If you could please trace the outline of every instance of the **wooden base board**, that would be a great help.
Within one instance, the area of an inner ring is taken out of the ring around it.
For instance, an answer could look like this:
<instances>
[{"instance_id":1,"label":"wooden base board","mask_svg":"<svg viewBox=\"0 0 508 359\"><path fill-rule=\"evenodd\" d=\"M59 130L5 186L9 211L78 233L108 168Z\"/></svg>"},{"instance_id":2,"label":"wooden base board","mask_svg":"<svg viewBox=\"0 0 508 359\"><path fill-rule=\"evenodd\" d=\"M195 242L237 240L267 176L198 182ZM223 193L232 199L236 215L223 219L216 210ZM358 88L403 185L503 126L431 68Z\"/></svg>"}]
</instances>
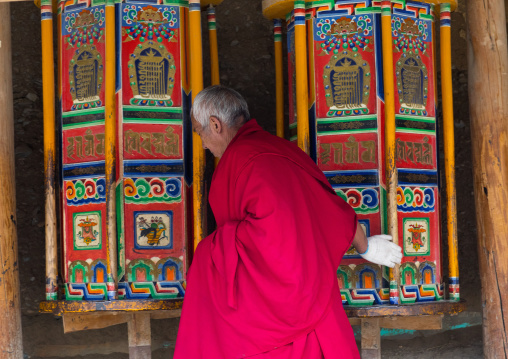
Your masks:
<instances>
[{"instance_id":1,"label":"wooden base board","mask_svg":"<svg viewBox=\"0 0 508 359\"><path fill-rule=\"evenodd\" d=\"M139 313L129 313L116 311L118 312L99 312L77 313L63 313L63 319L64 333L68 333L77 331L93 329L100 329L119 324L132 322ZM164 311L160 311L154 311L146 313L149 317L149 319L163 319L181 317L181 310L168 310Z\"/></svg>"}]
</instances>

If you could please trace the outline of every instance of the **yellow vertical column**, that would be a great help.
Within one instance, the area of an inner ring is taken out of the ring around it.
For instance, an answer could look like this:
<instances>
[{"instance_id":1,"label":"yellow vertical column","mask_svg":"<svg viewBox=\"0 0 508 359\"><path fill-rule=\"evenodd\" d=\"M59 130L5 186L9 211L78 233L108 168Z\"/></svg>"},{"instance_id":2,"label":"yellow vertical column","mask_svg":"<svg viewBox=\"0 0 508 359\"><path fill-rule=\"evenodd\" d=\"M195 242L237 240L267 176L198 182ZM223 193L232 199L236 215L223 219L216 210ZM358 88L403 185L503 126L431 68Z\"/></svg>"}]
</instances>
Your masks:
<instances>
[{"instance_id":1,"label":"yellow vertical column","mask_svg":"<svg viewBox=\"0 0 508 359\"><path fill-rule=\"evenodd\" d=\"M283 89L284 85L283 80L283 65L282 42L282 23L280 19L273 19L274 27L274 38L275 72L276 98L276 132L278 137L284 138L284 94Z\"/></svg>"},{"instance_id":2,"label":"yellow vertical column","mask_svg":"<svg viewBox=\"0 0 508 359\"><path fill-rule=\"evenodd\" d=\"M306 13L306 25L307 37L308 53L307 51L308 59L308 109L315 103L316 98L315 77L315 73L314 69L315 65L314 52L312 47L313 43L313 17L310 13Z\"/></svg>"},{"instance_id":3,"label":"yellow vertical column","mask_svg":"<svg viewBox=\"0 0 508 359\"><path fill-rule=\"evenodd\" d=\"M442 100L443 115L445 162L447 217L448 247L449 253L449 289L450 299L460 301L458 257L457 222L456 195L455 174L454 127L453 102L451 56L451 25L450 14L451 10L450 3L440 4L440 37Z\"/></svg>"},{"instance_id":4,"label":"yellow vertical column","mask_svg":"<svg viewBox=\"0 0 508 359\"><path fill-rule=\"evenodd\" d=\"M385 100L385 163L386 171L387 201L388 233L392 235L394 244L399 244L398 233L397 211L396 192L397 192L398 180L395 158L395 113L394 80L393 57L393 46L391 16L391 1L387 1L383 0L381 4L382 47L383 65L384 96ZM400 278L399 267L397 264L395 268L390 270L390 304L399 304L399 286Z\"/></svg>"},{"instance_id":5,"label":"yellow vertical column","mask_svg":"<svg viewBox=\"0 0 508 359\"><path fill-rule=\"evenodd\" d=\"M216 21L215 8L211 5L210 5L207 12L207 16L209 37L210 54L211 74L211 85L219 85L220 83L219 65L218 50L218 46L216 26ZM216 157L214 159L215 168L218 164L220 158Z\"/></svg>"},{"instance_id":6,"label":"yellow vertical column","mask_svg":"<svg viewBox=\"0 0 508 359\"><path fill-rule=\"evenodd\" d=\"M205 153L199 135L193 132L193 207L194 233L194 250L205 235L206 214L204 189ZM203 71L201 23L200 0L190 0L189 3L190 59L191 88L193 101L198 93L203 89Z\"/></svg>"},{"instance_id":7,"label":"yellow vertical column","mask_svg":"<svg viewBox=\"0 0 508 359\"><path fill-rule=\"evenodd\" d=\"M41 5L42 69L43 93L44 151L44 175L45 197L45 226L46 248L46 300L57 300L57 277L58 273L56 221L55 166L55 152L56 148L55 141L55 97L53 39L53 25L52 4L52 0L42 0Z\"/></svg>"},{"instance_id":8,"label":"yellow vertical column","mask_svg":"<svg viewBox=\"0 0 508 359\"><path fill-rule=\"evenodd\" d=\"M115 90L116 82L116 71L115 34L115 5L114 0L106 0L106 7L105 38L106 43L105 76L105 167L106 193L106 219L107 241L107 283L108 299L113 300L117 298L117 250L116 219L116 139L117 135Z\"/></svg>"},{"instance_id":9,"label":"yellow vertical column","mask_svg":"<svg viewBox=\"0 0 508 359\"><path fill-rule=\"evenodd\" d=\"M208 27L209 35L210 56L211 68L211 85L220 85L219 68L218 47L216 25L216 16L215 9L211 4L207 12Z\"/></svg>"},{"instance_id":10,"label":"yellow vertical column","mask_svg":"<svg viewBox=\"0 0 508 359\"><path fill-rule=\"evenodd\" d=\"M294 17L295 49L296 93L297 136L297 142L299 147L309 155L309 127L308 104L307 51L307 37L305 19L305 0L296 0L294 4Z\"/></svg>"}]
</instances>

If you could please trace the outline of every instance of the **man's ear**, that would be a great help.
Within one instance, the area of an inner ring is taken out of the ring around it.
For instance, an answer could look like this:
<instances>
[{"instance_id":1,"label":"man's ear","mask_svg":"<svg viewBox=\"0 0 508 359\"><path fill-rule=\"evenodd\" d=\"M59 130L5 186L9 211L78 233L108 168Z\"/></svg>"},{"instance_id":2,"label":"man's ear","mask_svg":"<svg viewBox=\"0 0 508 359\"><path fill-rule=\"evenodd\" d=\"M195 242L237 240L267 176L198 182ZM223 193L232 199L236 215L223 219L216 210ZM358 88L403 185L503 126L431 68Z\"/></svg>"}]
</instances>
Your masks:
<instances>
[{"instance_id":1,"label":"man's ear","mask_svg":"<svg viewBox=\"0 0 508 359\"><path fill-rule=\"evenodd\" d=\"M222 123L218 118L214 116L210 116L209 123L210 128L212 131L213 132L219 134L221 133L223 128L222 129L223 124Z\"/></svg>"}]
</instances>

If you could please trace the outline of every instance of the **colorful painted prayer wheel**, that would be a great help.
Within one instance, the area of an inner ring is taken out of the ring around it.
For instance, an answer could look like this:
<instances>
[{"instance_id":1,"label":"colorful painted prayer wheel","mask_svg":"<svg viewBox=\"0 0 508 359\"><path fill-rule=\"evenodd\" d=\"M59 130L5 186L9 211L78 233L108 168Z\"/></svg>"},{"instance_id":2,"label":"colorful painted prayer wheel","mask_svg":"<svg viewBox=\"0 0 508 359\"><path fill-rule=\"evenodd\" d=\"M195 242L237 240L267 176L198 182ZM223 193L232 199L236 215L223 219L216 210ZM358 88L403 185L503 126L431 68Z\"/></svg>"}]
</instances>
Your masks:
<instances>
[{"instance_id":1,"label":"colorful painted prayer wheel","mask_svg":"<svg viewBox=\"0 0 508 359\"><path fill-rule=\"evenodd\" d=\"M45 144L47 211L50 220L47 232L47 300L57 300L56 230L48 230L56 226L54 193L50 191L55 182L55 146L60 147L60 166L61 260L61 275L64 300L163 299L183 297L193 235L203 238L204 198L192 193L197 187L201 192L204 170L192 170L198 156L204 157L201 151L193 151L192 129L189 114L192 96L202 89L202 52L194 49L201 46L201 6L215 5L223 1L125 1L118 3L100 0L82 1L59 1L57 19L58 41L58 114L59 140L52 142L50 134L54 131L54 111L52 104L52 24L51 1L42 4L43 48L47 56L43 66L45 94L45 131L49 133ZM199 212L202 216L193 216L193 212Z\"/></svg>"},{"instance_id":2,"label":"colorful painted prayer wheel","mask_svg":"<svg viewBox=\"0 0 508 359\"><path fill-rule=\"evenodd\" d=\"M263 12L266 17L274 20L275 42L280 41L280 19L286 19L287 33L289 120L289 137L313 158L328 178L335 191L356 210L360 223L368 236L388 232L403 249L403 263L392 270L365 262L352 247L346 254L337 272L344 305L406 304L446 299L443 281L439 173L436 73L436 10L441 10L441 61L444 147L447 194L446 202L448 223L449 299L459 300L454 164L453 120L450 43L450 11L458 4L454 1L357 0L289 1L263 0Z\"/></svg>"}]
</instances>

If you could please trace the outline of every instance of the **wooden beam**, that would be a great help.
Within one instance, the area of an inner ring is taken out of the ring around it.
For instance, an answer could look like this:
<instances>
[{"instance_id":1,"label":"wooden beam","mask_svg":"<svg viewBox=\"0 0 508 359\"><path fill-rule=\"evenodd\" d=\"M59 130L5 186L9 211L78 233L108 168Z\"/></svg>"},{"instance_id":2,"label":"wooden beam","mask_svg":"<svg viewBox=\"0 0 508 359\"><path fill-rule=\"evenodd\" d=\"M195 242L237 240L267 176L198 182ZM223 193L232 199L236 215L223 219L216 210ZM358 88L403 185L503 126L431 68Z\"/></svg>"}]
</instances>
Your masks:
<instances>
[{"instance_id":1,"label":"wooden beam","mask_svg":"<svg viewBox=\"0 0 508 359\"><path fill-rule=\"evenodd\" d=\"M423 315L425 316L409 317L388 317L380 318L380 322L379 326L382 328L391 329L416 330L438 330L442 329L442 323L443 315Z\"/></svg>"},{"instance_id":2,"label":"wooden beam","mask_svg":"<svg viewBox=\"0 0 508 359\"><path fill-rule=\"evenodd\" d=\"M95 301L42 301L39 305L39 311L42 313L51 313L55 315L60 316L66 313L83 313L90 312L121 311L131 312L144 311L161 311L159 310L171 311L176 310L180 313L183 301L180 297L175 299L155 300L148 300L144 299L136 300Z\"/></svg>"},{"instance_id":3,"label":"wooden beam","mask_svg":"<svg viewBox=\"0 0 508 359\"><path fill-rule=\"evenodd\" d=\"M107 355L115 353L124 353L128 354L128 346L127 339L123 340L117 341L108 341L101 343L73 344L47 345L39 345L34 348L32 353L28 352L29 356L44 358L70 358L78 356ZM170 352L174 349L175 341L163 340L154 340L152 343L152 350L154 351L162 349L167 350Z\"/></svg>"},{"instance_id":4,"label":"wooden beam","mask_svg":"<svg viewBox=\"0 0 508 359\"><path fill-rule=\"evenodd\" d=\"M439 330L443 328L442 324L443 320L443 315L422 315L424 316L396 317L393 316L389 317L380 317L379 327L389 329L417 330ZM350 325L355 326L361 325L363 319L357 318L349 318Z\"/></svg>"},{"instance_id":5,"label":"wooden beam","mask_svg":"<svg viewBox=\"0 0 508 359\"><path fill-rule=\"evenodd\" d=\"M116 311L111 312L96 312L74 313L63 313L63 319L64 333L93 329L100 329L119 324L126 323L133 318L133 313ZM149 311L150 319L163 319L176 318L181 316L181 310L161 310L159 311Z\"/></svg>"},{"instance_id":6,"label":"wooden beam","mask_svg":"<svg viewBox=\"0 0 508 359\"><path fill-rule=\"evenodd\" d=\"M16 218L14 138L14 124L12 80L11 28L10 5L3 2L0 6L0 107L1 111L0 122L0 190L2 194L0 198L0 358L11 359L23 359L21 314L18 255L16 224Z\"/></svg>"},{"instance_id":7,"label":"wooden beam","mask_svg":"<svg viewBox=\"0 0 508 359\"><path fill-rule=\"evenodd\" d=\"M381 359L381 350L380 323L380 318L373 318L371 319L361 319L361 359Z\"/></svg>"},{"instance_id":8,"label":"wooden beam","mask_svg":"<svg viewBox=\"0 0 508 359\"><path fill-rule=\"evenodd\" d=\"M483 345L485 358L508 358L508 188L508 59L507 38L504 0L467 0L466 5L467 10L468 42L469 96L476 210L479 265L482 291L483 323Z\"/></svg>"},{"instance_id":9,"label":"wooden beam","mask_svg":"<svg viewBox=\"0 0 508 359\"><path fill-rule=\"evenodd\" d=\"M424 315L436 315L449 314L454 315L466 310L466 302L462 300L460 301L438 301L407 305L398 305L400 306L391 305L359 307L344 307L347 317L352 318L388 317L393 316L412 316L414 317Z\"/></svg>"},{"instance_id":10,"label":"wooden beam","mask_svg":"<svg viewBox=\"0 0 508 359\"><path fill-rule=\"evenodd\" d=\"M90 313L65 313L63 316L63 321L64 333L68 333L78 331L94 329L100 329L119 324L125 323L132 319L133 315L132 313L124 312L92 312Z\"/></svg>"},{"instance_id":11,"label":"wooden beam","mask_svg":"<svg viewBox=\"0 0 508 359\"><path fill-rule=\"evenodd\" d=\"M150 313L138 312L140 313L133 313L132 318L128 323L129 359L151 359L151 340L150 317Z\"/></svg>"}]
</instances>

